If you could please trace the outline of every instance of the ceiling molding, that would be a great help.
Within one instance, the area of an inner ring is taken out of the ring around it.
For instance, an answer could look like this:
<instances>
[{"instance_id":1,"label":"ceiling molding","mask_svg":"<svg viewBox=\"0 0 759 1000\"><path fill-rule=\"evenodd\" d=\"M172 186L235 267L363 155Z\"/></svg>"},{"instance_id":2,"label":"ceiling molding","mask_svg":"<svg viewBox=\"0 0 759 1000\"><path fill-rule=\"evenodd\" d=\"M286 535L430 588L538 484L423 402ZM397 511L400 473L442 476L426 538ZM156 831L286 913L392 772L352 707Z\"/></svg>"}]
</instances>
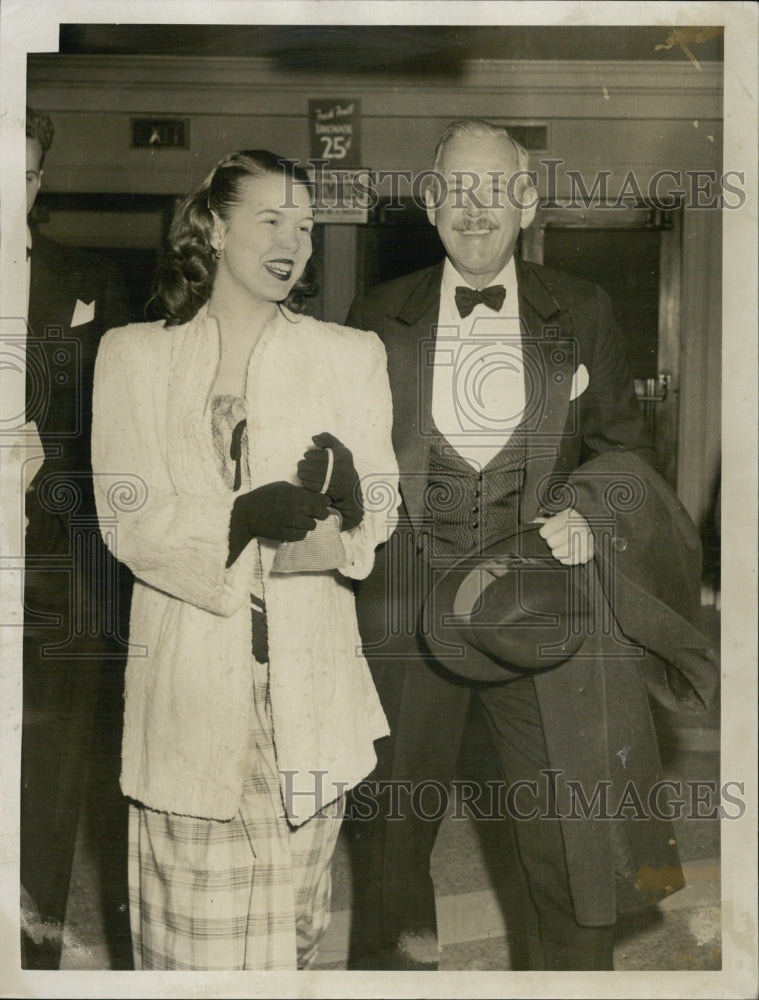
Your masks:
<instances>
[{"instance_id":1,"label":"ceiling molding","mask_svg":"<svg viewBox=\"0 0 759 1000\"><path fill-rule=\"evenodd\" d=\"M307 111L300 105L304 96L346 95L362 99L363 117L450 117L450 98L456 94L457 114L495 114L502 100L508 100L501 118L689 118L718 119L722 117L723 64L704 63L700 72L689 62L677 64L648 61L617 61L471 60L463 63L461 73L447 78L411 76L284 70L271 58L242 59L218 57L58 55L30 55L28 62L28 90L30 102L49 111L93 113L273 114L290 115Z\"/></svg>"}]
</instances>

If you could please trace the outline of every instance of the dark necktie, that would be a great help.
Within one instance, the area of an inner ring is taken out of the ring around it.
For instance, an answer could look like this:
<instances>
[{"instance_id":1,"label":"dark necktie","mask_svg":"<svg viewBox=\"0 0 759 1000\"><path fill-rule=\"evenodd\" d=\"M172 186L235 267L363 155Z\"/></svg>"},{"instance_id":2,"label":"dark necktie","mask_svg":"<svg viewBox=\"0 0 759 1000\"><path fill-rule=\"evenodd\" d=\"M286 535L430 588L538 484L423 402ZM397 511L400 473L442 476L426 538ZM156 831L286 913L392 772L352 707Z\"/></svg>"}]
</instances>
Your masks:
<instances>
[{"instance_id":1,"label":"dark necktie","mask_svg":"<svg viewBox=\"0 0 759 1000\"><path fill-rule=\"evenodd\" d=\"M470 314L477 304L483 303L489 308L496 312L500 311L504 301L506 293L503 285L494 285L481 290L476 290L466 286L457 286L455 290L455 300L460 316L464 318Z\"/></svg>"}]
</instances>

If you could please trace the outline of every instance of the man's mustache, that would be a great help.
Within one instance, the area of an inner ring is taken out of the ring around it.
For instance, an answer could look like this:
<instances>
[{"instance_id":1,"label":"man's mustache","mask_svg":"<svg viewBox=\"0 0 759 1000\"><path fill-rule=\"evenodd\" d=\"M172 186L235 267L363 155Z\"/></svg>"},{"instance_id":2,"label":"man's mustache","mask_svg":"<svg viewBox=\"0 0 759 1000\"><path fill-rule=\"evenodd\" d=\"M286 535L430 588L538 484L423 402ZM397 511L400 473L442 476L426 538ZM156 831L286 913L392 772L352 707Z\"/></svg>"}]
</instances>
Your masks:
<instances>
[{"instance_id":1,"label":"man's mustache","mask_svg":"<svg viewBox=\"0 0 759 1000\"><path fill-rule=\"evenodd\" d=\"M476 232L489 231L494 231L500 228L499 224L493 220L484 216L472 217L467 216L456 222L453 226L454 231L463 232L478 231Z\"/></svg>"}]
</instances>

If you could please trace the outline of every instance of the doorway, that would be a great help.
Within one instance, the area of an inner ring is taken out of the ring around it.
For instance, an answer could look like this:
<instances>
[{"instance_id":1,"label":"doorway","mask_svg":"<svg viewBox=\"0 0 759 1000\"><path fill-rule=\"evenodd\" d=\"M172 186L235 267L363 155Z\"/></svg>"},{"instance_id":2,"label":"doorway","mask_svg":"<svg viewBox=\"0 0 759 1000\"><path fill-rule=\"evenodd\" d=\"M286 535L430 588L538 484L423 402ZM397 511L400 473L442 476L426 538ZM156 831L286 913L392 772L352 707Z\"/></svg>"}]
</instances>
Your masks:
<instances>
[{"instance_id":1,"label":"doorway","mask_svg":"<svg viewBox=\"0 0 759 1000\"><path fill-rule=\"evenodd\" d=\"M615 319L623 334L636 392L655 445L659 470L672 487L677 489L680 299L680 278L682 262L682 210L646 207L570 209L555 201L550 208L539 208L534 224L522 233L520 252L524 259L558 268L600 285L611 297Z\"/></svg>"}]
</instances>

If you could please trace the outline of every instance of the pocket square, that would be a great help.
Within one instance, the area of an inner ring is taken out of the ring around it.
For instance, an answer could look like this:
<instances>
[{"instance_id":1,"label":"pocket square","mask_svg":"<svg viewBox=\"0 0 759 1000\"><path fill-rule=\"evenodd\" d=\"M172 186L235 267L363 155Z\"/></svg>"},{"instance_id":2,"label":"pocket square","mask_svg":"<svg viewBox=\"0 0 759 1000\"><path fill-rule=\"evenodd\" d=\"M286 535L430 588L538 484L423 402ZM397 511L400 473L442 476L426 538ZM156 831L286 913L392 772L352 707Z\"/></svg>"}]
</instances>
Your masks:
<instances>
[{"instance_id":1,"label":"pocket square","mask_svg":"<svg viewBox=\"0 0 759 1000\"><path fill-rule=\"evenodd\" d=\"M92 321L95 316L95 299L89 304L77 299L71 323L71 327L79 326Z\"/></svg>"},{"instance_id":2,"label":"pocket square","mask_svg":"<svg viewBox=\"0 0 759 1000\"><path fill-rule=\"evenodd\" d=\"M578 367L573 377L570 392L570 401L580 396L585 390L589 383L589 374L585 365L581 363Z\"/></svg>"}]
</instances>

